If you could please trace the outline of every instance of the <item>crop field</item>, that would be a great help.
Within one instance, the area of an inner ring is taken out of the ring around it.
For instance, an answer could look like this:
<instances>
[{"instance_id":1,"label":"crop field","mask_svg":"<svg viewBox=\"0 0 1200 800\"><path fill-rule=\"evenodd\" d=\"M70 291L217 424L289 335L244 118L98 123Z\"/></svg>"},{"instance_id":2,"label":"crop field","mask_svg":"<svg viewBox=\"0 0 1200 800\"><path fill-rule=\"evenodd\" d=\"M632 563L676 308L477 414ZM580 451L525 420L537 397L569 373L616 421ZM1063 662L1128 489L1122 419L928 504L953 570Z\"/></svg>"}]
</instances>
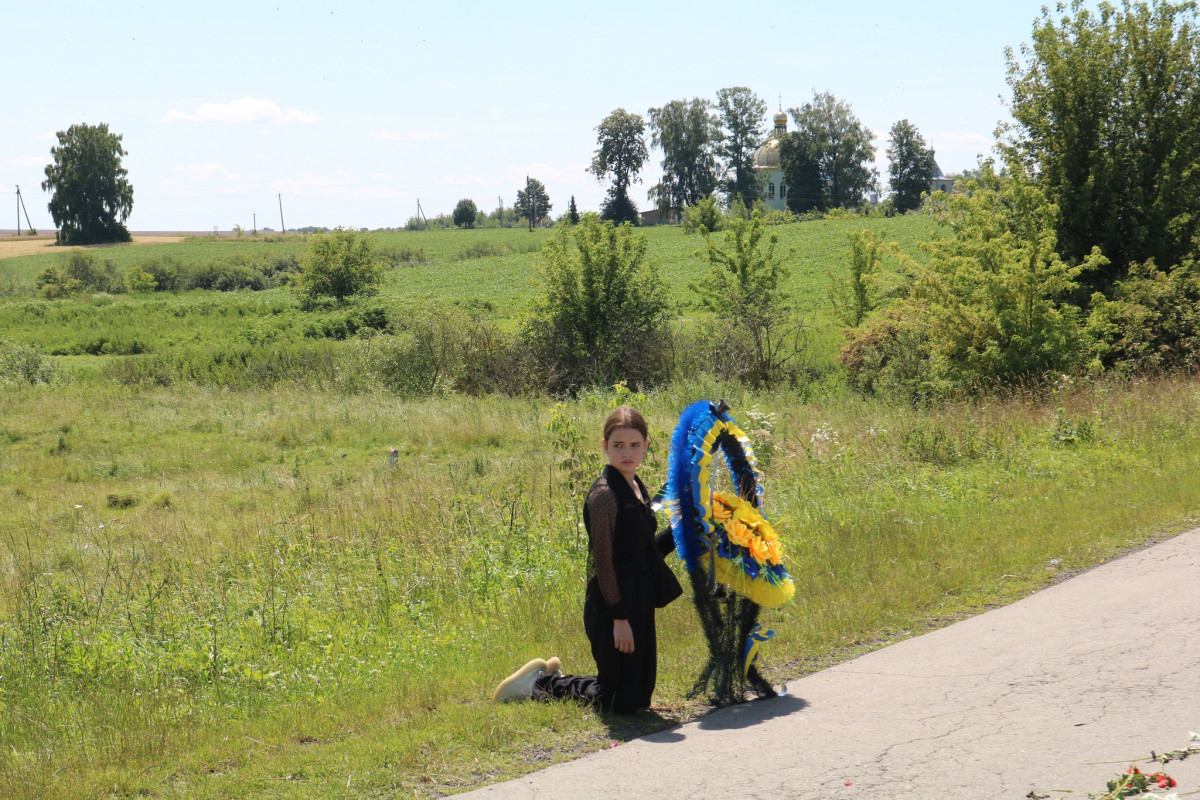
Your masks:
<instances>
[{"instance_id":1,"label":"crop field","mask_svg":"<svg viewBox=\"0 0 1200 800\"><path fill-rule=\"evenodd\" d=\"M35 296L35 277L48 267L62 267L66 253L48 252L0 260L0 337L16 344L35 344L54 356L97 355L85 368L94 370L109 356L155 354L238 343L295 342L305 338L305 325L315 318L299 311L294 293L284 287L255 292L198 291L144 295L92 294L49 303ZM380 295L371 302L399 317L407 311L450 306L512 329L535 292L537 255L550 230L489 229L379 233L379 248L393 260ZM772 227L791 272L790 291L828 361L833 354L841 324L831 318L827 291L831 274L842 270L852 233L873 229L913 257L921 258L918 243L934 234L935 224L929 217L912 215L890 220L878 215L864 218L820 221ZM248 263L265 258L297 258L304 252L306 236L290 236L282 240L195 237L179 243L93 248L88 250L99 263L111 262L118 272L166 257L182 265ZM672 226L644 230L649 245L648 262L664 279L684 321L700 315L691 286L709 272L704 239Z\"/></svg>"},{"instance_id":2,"label":"crop field","mask_svg":"<svg viewBox=\"0 0 1200 800\"><path fill-rule=\"evenodd\" d=\"M378 306L391 320L424 313L474 315L514 328L534 289L538 247L549 231L483 230L378 234L391 265L379 297L305 311L287 284L261 290L82 294L52 301L39 297L33 281L61 252L0 259L0 356L36 344L48 367L48 382L0 378L0 797L84 797L235 798L438 797L502 780L704 714L708 703L689 694L705 644L690 602L680 600L660 614L659 682L653 711L625 718L567 704L493 705L494 684L529 658L559 655L570 673L594 668L580 622L587 561L579 498L599 467L598 431L610 405L634 401L651 422L651 450L641 474L656 489L666 474L665 444L682 407L699 398L725 398L753 441L765 475L766 512L782 536L797 599L763 615L777 634L760 658L775 683L998 605L1185 527L1200 518L1200 382L1189 376L1084 385L1065 378L1051 389L917 408L856 396L837 384L758 392L698 374L642 395L619 386L563 397L405 393L348 377L358 359L392 335L333 335ZM819 358L831 365L841 331L825 296L830 274L842 269L851 234L869 227L919 259L918 243L936 232L929 217L831 219L777 226L799 307L824 342ZM305 241L202 240L94 251L123 270L156 257L183 263L255 263L302 254ZM688 286L707 271L702 238L660 227L648 230L649 254L688 319L698 317ZM154 381L132 365L169 362L175 370Z\"/></svg>"}]
</instances>

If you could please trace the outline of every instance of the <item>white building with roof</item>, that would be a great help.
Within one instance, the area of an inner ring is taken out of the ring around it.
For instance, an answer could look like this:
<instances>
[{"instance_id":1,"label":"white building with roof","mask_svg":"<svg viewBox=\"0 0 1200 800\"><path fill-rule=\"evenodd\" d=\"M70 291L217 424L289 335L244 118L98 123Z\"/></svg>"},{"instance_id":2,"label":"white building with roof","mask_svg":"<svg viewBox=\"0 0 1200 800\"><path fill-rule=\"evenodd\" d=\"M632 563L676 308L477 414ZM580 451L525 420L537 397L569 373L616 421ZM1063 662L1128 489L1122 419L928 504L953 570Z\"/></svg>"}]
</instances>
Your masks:
<instances>
[{"instance_id":1,"label":"white building with roof","mask_svg":"<svg viewBox=\"0 0 1200 800\"><path fill-rule=\"evenodd\" d=\"M780 160L780 146L786 133L787 114L781 110L774 115L774 129L770 137L754 154L753 166L755 170L763 170L767 176L762 199L768 208L774 210L786 210L786 201L787 191Z\"/></svg>"},{"instance_id":2,"label":"white building with roof","mask_svg":"<svg viewBox=\"0 0 1200 800\"><path fill-rule=\"evenodd\" d=\"M954 185L954 180L946 177L934 159L934 171L930 186L930 194L938 191L951 192Z\"/></svg>"}]
</instances>

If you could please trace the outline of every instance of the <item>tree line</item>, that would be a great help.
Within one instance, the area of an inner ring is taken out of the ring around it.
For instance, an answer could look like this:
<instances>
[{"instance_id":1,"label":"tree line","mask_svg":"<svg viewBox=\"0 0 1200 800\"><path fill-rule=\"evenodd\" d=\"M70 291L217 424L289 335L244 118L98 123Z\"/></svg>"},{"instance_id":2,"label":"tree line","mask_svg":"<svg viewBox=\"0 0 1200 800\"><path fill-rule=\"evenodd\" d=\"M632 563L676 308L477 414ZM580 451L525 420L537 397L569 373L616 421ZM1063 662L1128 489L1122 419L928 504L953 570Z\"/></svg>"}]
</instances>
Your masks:
<instances>
[{"instance_id":1,"label":"tree line","mask_svg":"<svg viewBox=\"0 0 1200 800\"><path fill-rule=\"evenodd\" d=\"M610 184L599 212L603 220L638 224L638 206L630 194L653 150L661 151L662 179L648 190L647 197L662 214L679 219L684 211L715 195L730 209L739 203L748 208L767 197L765 172L755 168L755 154L775 133L766 127L767 104L748 87L729 87L718 90L714 101L704 98L678 99L648 110L646 118L618 107L597 125L597 146L588 170L598 181ZM862 206L880 187L871 135L848 104L827 92L815 93L812 101L788 110L796 129L780 137L779 152L788 209L795 213ZM888 152L893 206L899 212L915 209L928 191L935 172L934 152L915 126L905 118L892 127ZM515 213L532 224L546 218L551 208L543 183L532 179L533 201L518 191ZM464 199L457 204L452 222L461 227L474 227L480 213L472 200ZM572 197L567 219L577 223L579 216Z\"/></svg>"},{"instance_id":2,"label":"tree line","mask_svg":"<svg viewBox=\"0 0 1200 800\"><path fill-rule=\"evenodd\" d=\"M755 168L755 153L777 133L766 128L767 104L746 86L718 89L715 100L700 98L674 100L648 111L648 121L619 107L596 127L598 147L589 171L599 179L612 181L600 213L603 219L636 222L637 210L627 193L650 156L644 139L648 130L651 147L661 151L662 179L648 190L648 197L662 213L679 217L684 210L716 194L728 208L740 202L748 208L767 197L765 171ZM871 134L854 113L851 105L826 92L815 92L812 101L788 110L783 120L790 116L795 128L779 136L779 158L788 209L796 213L862 206L880 187ZM935 169L933 151L912 122L902 120L893 125L888 153L894 204L899 211L910 210L919 204L922 192L928 192Z\"/></svg>"},{"instance_id":3,"label":"tree line","mask_svg":"<svg viewBox=\"0 0 1200 800\"><path fill-rule=\"evenodd\" d=\"M645 138L649 129L650 145L662 153L663 178L648 191L648 197L662 212L675 215L717 193L730 208L739 201L749 208L764 195L763 172L754 168L755 151L768 139L765 102L746 86L718 89L715 102L702 98L675 100L648 111L649 121L620 107L597 125L597 146L588 170L597 180L610 183L600 211L603 220L638 222L638 206L629 193L651 155ZM782 138L780 152L789 209L797 213L862 205L868 192L879 190L871 136L848 105L827 93L815 93L813 101L789 110L797 129ZM60 132L42 187L53 194L49 207L63 245L129 240L124 223L133 207L133 190L122 163L122 136L110 131L107 125L80 123ZM915 127L905 119L893 127L890 154L896 207L902 211L916 207L933 174L933 154ZM525 220L530 229L548 219L553 207L543 182L530 176L512 204L512 221ZM485 217L472 199L461 199L449 217L436 217L438 223L470 228L491 220L506 225L503 207ZM572 195L565 217L575 223L580 216ZM405 227L419 229L428 223L418 218Z\"/></svg>"}]
</instances>

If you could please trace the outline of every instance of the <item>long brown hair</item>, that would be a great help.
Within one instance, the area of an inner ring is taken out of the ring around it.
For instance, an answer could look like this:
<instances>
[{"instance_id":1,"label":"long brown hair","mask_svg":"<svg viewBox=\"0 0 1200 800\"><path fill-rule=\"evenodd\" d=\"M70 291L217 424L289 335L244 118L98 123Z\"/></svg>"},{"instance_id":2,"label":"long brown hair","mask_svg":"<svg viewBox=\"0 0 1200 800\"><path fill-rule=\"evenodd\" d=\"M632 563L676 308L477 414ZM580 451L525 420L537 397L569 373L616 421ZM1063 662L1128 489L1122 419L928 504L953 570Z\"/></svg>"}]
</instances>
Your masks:
<instances>
[{"instance_id":1,"label":"long brown hair","mask_svg":"<svg viewBox=\"0 0 1200 800\"><path fill-rule=\"evenodd\" d=\"M640 433L644 439L648 439L648 428L644 418L641 413L631 406L622 405L609 414L603 428L603 437L606 442L614 430L621 428L628 428L633 429Z\"/></svg>"}]
</instances>

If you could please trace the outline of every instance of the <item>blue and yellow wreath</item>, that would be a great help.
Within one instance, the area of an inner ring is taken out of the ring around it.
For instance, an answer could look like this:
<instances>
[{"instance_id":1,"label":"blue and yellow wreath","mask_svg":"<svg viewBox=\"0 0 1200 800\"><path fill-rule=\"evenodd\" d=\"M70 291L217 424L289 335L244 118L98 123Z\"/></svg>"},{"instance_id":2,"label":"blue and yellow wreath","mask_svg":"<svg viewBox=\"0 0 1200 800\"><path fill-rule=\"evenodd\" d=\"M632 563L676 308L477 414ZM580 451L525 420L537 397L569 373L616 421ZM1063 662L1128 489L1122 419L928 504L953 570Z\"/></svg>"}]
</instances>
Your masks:
<instances>
[{"instance_id":1,"label":"blue and yellow wreath","mask_svg":"<svg viewBox=\"0 0 1200 800\"><path fill-rule=\"evenodd\" d=\"M671 439L666 506L671 522L677 552L691 573L702 569L711 581L722 583L763 607L778 606L794 597L795 586L783 563L783 547L774 529L763 515L761 477L748 437L737 425L724 403L717 406L700 400L685 409ZM736 494L713 491L712 484L714 458L721 453L732 477Z\"/></svg>"}]
</instances>

